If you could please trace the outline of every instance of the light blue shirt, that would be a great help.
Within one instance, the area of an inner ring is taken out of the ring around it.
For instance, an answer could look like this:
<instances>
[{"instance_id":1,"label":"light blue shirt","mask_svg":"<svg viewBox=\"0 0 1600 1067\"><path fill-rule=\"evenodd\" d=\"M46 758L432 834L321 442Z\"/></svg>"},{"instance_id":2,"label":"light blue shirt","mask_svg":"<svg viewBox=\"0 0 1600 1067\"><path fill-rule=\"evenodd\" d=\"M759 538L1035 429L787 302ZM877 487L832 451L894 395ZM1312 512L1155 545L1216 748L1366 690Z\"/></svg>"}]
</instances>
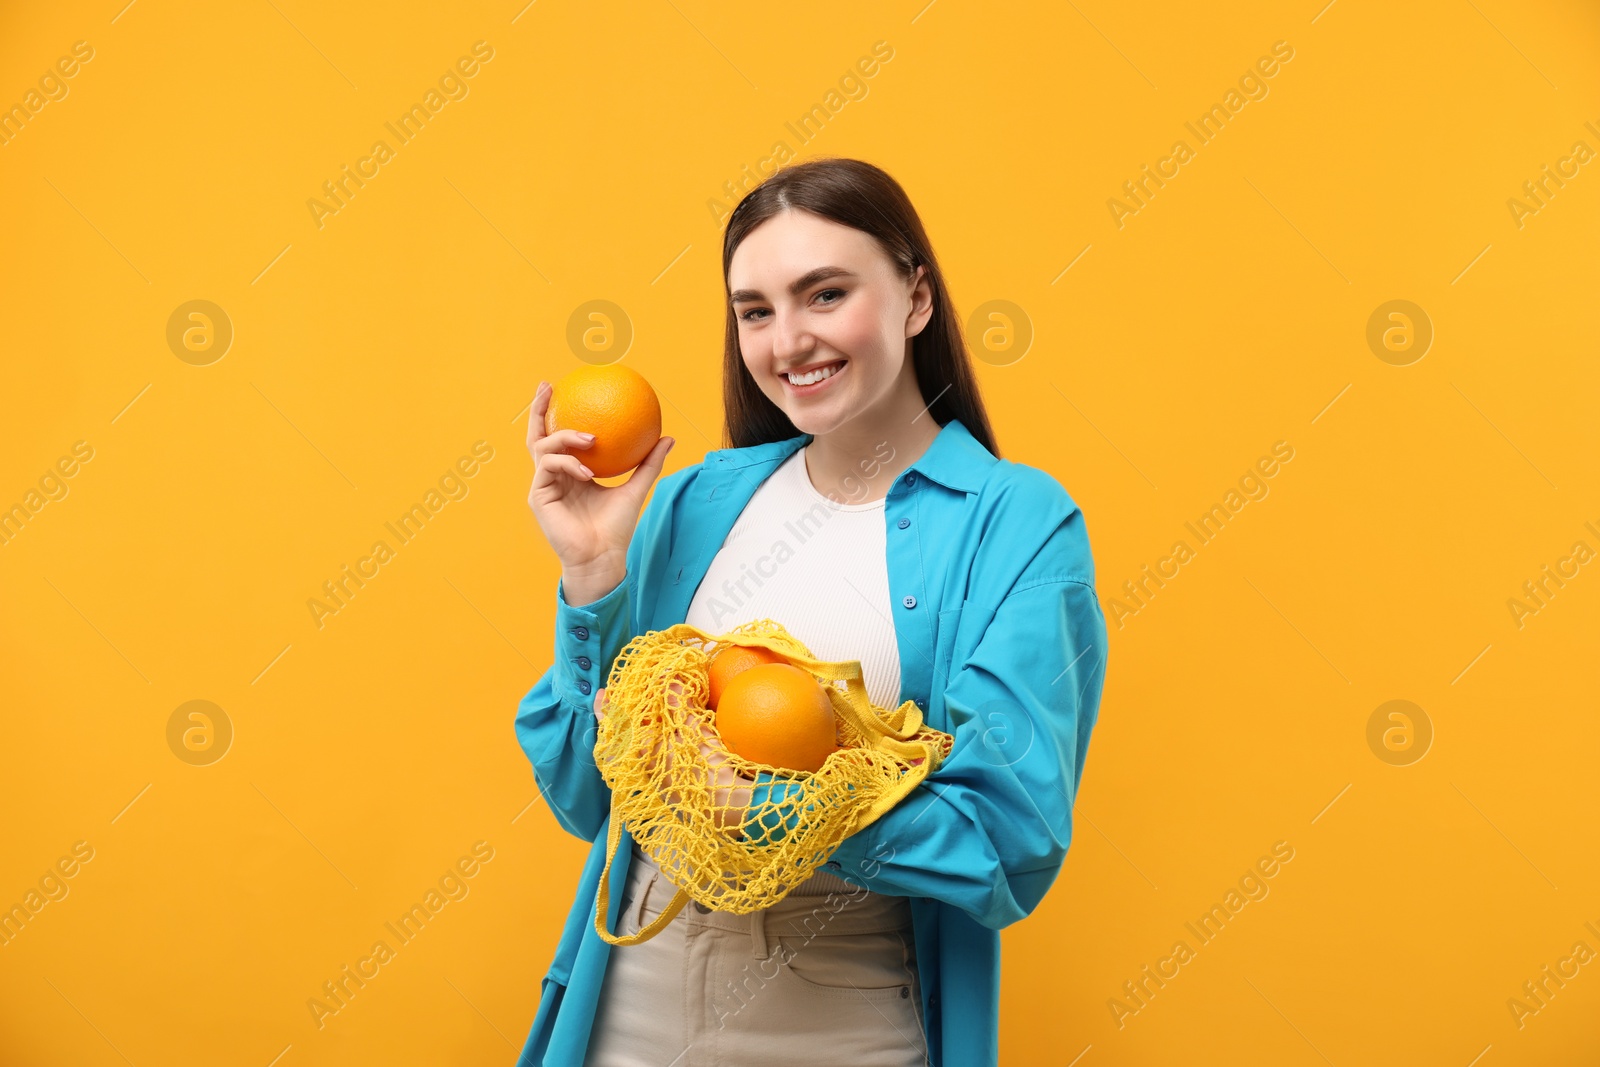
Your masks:
<instances>
[{"instance_id":1,"label":"light blue shirt","mask_svg":"<svg viewBox=\"0 0 1600 1067\"><path fill-rule=\"evenodd\" d=\"M900 700L915 699L930 726L954 735L952 755L892 810L841 843L826 866L839 877L879 894L910 896L931 1067L997 1065L1001 929L1031 914L1056 879L1072 837L1072 811L1104 685L1107 639L1084 517L1064 488L1045 471L995 457L955 418L895 481L885 501L887 571L902 677ZM606 683L613 660L632 637L684 622L694 593L743 508L777 466L813 438L804 434L778 442L709 452L702 463L659 478L630 543L622 584L592 604L571 607L557 582L554 663L520 702L515 727L542 794L559 824L592 845L520 1061L521 1066L578 1067L583 1061L611 947L596 934L594 917L609 828L610 791L593 762L595 691ZM615 932L634 842L624 827L612 867L608 929Z\"/></svg>"}]
</instances>

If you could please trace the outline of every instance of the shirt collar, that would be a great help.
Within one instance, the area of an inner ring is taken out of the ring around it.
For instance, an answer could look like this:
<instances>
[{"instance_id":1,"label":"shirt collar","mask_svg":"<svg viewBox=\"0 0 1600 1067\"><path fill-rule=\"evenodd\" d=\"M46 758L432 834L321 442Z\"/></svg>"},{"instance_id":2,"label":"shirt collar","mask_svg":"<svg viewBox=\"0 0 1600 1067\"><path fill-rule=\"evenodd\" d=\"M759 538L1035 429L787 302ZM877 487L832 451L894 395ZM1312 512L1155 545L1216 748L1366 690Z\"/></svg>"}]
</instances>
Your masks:
<instances>
[{"instance_id":1,"label":"shirt collar","mask_svg":"<svg viewBox=\"0 0 1600 1067\"><path fill-rule=\"evenodd\" d=\"M933 441L920 457L907 466L933 481L957 491L977 493L991 469L999 461L971 433L960 419L953 418L943 425ZM763 462L782 461L810 442L814 435L803 434L794 437L747 447L716 450L707 454L704 464L708 469L737 469Z\"/></svg>"}]
</instances>

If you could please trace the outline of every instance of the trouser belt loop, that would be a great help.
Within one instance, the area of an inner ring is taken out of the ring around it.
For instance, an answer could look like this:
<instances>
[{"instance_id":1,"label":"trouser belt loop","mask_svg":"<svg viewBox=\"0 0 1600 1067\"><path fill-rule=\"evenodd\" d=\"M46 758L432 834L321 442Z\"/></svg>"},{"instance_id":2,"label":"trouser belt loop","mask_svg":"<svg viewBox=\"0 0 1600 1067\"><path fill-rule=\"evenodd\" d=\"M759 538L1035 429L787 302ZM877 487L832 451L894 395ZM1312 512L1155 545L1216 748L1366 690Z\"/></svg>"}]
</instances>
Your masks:
<instances>
[{"instance_id":1,"label":"trouser belt loop","mask_svg":"<svg viewBox=\"0 0 1600 1067\"><path fill-rule=\"evenodd\" d=\"M658 875L653 871L647 880L638 885L638 898L635 908L635 931L642 929L645 924L644 916L651 889L654 887ZM634 862L638 862L637 857Z\"/></svg>"},{"instance_id":2,"label":"trouser belt loop","mask_svg":"<svg viewBox=\"0 0 1600 1067\"><path fill-rule=\"evenodd\" d=\"M766 935L766 909L757 909L751 913L751 929L753 954L756 959L763 960L769 958L769 953Z\"/></svg>"}]
</instances>

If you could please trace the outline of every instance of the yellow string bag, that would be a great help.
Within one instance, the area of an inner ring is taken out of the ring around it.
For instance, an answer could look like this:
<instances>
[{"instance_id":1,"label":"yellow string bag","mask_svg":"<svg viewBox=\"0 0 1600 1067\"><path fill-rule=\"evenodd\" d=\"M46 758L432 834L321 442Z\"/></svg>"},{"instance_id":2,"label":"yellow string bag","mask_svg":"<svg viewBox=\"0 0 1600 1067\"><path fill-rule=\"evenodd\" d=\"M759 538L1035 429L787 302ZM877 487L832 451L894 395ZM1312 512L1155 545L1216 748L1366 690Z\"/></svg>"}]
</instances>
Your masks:
<instances>
[{"instance_id":1,"label":"yellow string bag","mask_svg":"<svg viewBox=\"0 0 1600 1067\"><path fill-rule=\"evenodd\" d=\"M910 699L892 711L877 708L868 698L859 661L828 662L817 659L778 622L766 619L750 621L717 638L687 623L635 637L619 654L610 673L593 756L612 796L606 863L599 882L595 926L599 936L612 945L633 945L651 939L692 899L719 911L742 914L774 905L819 868L844 839L888 812L949 756L954 738L924 725L921 709ZM733 645L771 649L818 680L836 713L838 746L815 772L794 771L744 759L724 746L708 708L710 659ZM672 901L650 924L631 935L616 936L607 929L611 869L624 825L678 889ZM726 754L728 768L758 783L744 818L726 808L719 822L712 768L699 748L703 740ZM741 827L742 835L720 824L729 820Z\"/></svg>"}]
</instances>

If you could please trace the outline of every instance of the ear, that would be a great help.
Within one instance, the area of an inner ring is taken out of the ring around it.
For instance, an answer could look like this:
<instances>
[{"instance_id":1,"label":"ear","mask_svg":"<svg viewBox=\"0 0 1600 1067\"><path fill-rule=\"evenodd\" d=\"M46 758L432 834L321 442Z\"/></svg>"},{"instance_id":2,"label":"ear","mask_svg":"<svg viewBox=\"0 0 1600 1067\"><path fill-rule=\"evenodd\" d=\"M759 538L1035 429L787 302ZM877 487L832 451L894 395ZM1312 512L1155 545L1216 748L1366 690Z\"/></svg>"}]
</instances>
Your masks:
<instances>
[{"instance_id":1,"label":"ear","mask_svg":"<svg viewBox=\"0 0 1600 1067\"><path fill-rule=\"evenodd\" d=\"M920 334L931 318L933 307L933 295L925 264L919 264L910 294L911 300L911 310L907 318L906 337L910 338Z\"/></svg>"}]
</instances>

